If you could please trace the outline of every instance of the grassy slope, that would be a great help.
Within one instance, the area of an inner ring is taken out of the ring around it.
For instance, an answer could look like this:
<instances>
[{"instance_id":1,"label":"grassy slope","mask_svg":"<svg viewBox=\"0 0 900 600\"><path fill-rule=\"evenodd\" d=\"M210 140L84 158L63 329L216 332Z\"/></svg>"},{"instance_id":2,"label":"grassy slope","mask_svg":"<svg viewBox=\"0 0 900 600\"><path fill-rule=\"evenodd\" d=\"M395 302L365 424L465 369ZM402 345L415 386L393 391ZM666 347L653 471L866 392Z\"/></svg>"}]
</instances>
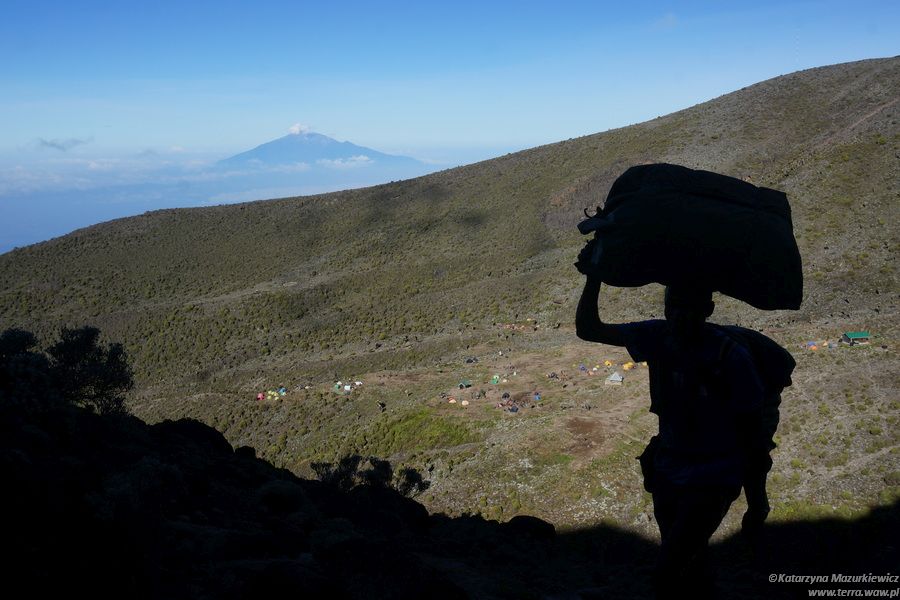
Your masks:
<instances>
[{"instance_id":1,"label":"grassy slope","mask_svg":"<svg viewBox=\"0 0 900 600\"><path fill-rule=\"evenodd\" d=\"M545 373L615 353L575 341L570 326L580 281L570 266L582 242L573 229L584 207L599 204L614 179L630 164L662 160L726 173L786 191L793 205L795 229L805 262L806 302L798 312L760 313L723 297L716 320L759 327L792 348L806 339L833 338L846 329L871 328L886 347L801 356L795 386L786 394L781 456L774 486L779 497L860 508L897 487L897 274L900 129L900 59L891 58L816 69L780 77L646 123L549 145L413 180L341 193L198 209L164 210L100 225L0 256L0 327L19 325L48 334L60 323L95 323L111 338L126 342L142 384L133 409L149 420L191 414L223 430L232 442L254 444L270 459L303 472L309 461L353 450L372 452L433 471L432 509L476 510L499 517L530 510L561 522L583 523L609 517L641 524L648 498L639 494L633 458L652 423L644 411L645 376L638 372L619 391L572 378L565 386L545 380ZM463 414L436 400L463 375L482 383L494 372L512 373L520 363L528 368L507 386L514 392L547 389L545 406L510 418L491 407L492 396ZM606 292L603 307L610 320L636 319L658 310L658 288ZM249 400L259 389L281 384L311 384L280 404L259 406ZM346 400L329 392L333 379L363 376L367 384ZM495 324L537 318L539 331L508 331ZM597 424L594 433L582 435L574 418ZM461 367L462 355L481 355L478 367ZM583 449L577 440L594 435L603 442Z\"/></svg>"}]
</instances>

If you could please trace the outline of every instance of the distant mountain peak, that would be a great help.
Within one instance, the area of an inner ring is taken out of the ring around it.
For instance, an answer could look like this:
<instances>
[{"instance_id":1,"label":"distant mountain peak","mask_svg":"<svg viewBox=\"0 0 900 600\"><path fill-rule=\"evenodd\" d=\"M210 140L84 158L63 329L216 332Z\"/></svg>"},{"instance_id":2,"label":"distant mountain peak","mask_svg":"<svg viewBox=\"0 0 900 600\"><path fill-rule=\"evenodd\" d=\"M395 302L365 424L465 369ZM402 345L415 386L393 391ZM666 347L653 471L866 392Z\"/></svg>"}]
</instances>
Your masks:
<instances>
[{"instance_id":1,"label":"distant mountain peak","mask_svg":"<svg viewBox=\"0 0 900 600\"><path fill-rule=\"evenodd\" d=\"M305 163L310 165L321 164L338 164L353 163L380 164L386 166L409 166L419 164L417 160L407 157L386 154L370 148L359 146L347 141L341 142L325 135L313 132L307 128L297 125L289 129L289 134L218 162L222 166L269 167ZM365 157L366 161L361 161L361 157Z\"/></svg>"}]
</instances>

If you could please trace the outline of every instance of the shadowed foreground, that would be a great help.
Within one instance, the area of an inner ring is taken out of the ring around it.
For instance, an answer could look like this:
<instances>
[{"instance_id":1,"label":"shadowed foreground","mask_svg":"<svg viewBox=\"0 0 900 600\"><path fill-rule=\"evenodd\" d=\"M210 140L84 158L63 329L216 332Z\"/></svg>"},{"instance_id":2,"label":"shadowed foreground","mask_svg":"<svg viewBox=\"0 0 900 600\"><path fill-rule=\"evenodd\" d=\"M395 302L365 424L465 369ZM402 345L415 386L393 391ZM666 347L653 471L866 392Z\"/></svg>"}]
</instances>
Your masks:
<instances>
[{"instance_id":1,"label":"shadowed foreground","mask_svg":"<svg viewBox=\"0 0 900 600\"><path fill-rule=\"evenodd\" d=\"M649 578L657 544L624 530L607 526L556 534L551 525L531 517L518 517L504 524L475 517L430 516L422 505L387 487L361 485L346 492L321 482L302 480L255 457L251 448L233 449L219 432L191 419L150 425L127 415L100 416L73 406L0 405L0 474L5 492L2 497L5 587L26 590L31 598L85 591L96 597L237 598L295 595L335 598L548 598L638 598L650 595ZM886 573L900 564L896 543L900 536L899 505L895 503L854 522L831 520L774 525L766 536L767 558L754 560L743 541L732 537L714 548L713 559L722 596L742 598L806 596L807 585L767 582L768 574Z\"/></svg>"}]
</instances>

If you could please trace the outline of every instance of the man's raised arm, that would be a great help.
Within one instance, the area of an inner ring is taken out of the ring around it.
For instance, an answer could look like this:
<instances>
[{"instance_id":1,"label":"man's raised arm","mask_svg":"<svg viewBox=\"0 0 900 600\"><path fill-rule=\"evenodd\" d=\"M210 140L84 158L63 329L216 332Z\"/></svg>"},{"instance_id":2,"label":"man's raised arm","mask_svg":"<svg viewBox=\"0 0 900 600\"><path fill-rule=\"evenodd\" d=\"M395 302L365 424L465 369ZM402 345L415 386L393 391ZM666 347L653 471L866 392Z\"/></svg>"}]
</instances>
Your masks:
<instances>
[{"instance_id":1,"label":"man's raised arm","mask_svg":"<svg viewBox=\"0 0 900 600\"><path fill-rule=\"evenodd\" d=\"M598 304L601 281L596 277L588 275L585 284L576 312L576 332L578 337L583 340L617 346L626 346L625 337L619 325L603 323L600 318Z\"/></svg>"}]
</instances>

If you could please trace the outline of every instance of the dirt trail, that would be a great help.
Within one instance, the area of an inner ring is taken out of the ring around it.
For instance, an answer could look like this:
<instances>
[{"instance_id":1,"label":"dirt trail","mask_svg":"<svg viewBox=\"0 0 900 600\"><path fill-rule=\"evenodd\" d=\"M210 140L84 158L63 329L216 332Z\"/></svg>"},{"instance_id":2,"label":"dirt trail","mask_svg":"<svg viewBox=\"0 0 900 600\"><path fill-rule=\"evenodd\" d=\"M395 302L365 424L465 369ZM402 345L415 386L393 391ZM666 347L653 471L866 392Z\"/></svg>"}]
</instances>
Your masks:
<instances>
[{"instance_id":1,"label":"dirt trail","mask_svg":"<svg viewBox=\"0 0 900 600\"><path fill-rule=\"evenodd\" d=\"M821 149L833 143L839 136L844 135L850 132L858 126L888 108L896 104L900 99L900 98L895 98L894 100L880 105L871 111L867 113L848 126L836 132L817 145L815 149Z\"/></svg>"}]
</instances>

